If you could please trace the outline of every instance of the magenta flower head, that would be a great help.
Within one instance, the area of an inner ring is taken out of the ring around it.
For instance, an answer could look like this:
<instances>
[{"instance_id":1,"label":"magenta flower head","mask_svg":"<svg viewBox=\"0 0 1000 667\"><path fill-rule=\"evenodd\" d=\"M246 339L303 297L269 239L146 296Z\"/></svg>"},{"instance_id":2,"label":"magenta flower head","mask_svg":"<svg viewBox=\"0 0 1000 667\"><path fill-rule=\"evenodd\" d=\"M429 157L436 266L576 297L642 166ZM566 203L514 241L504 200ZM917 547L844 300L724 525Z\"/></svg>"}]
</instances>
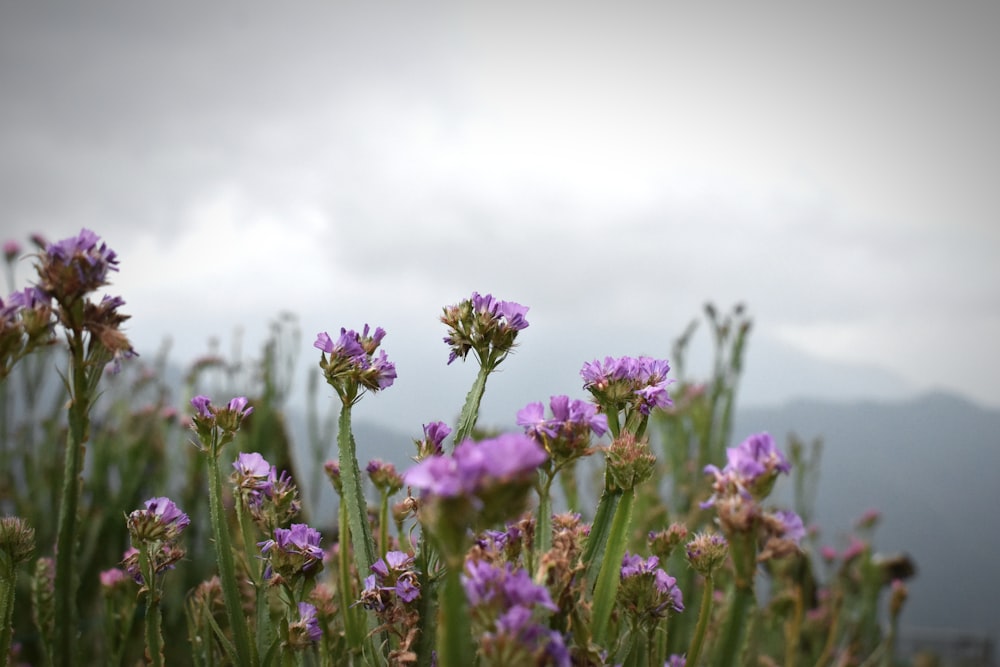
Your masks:
<instances>
[{"instance_id":1,"label":"magenta flower head","mask_svg":"<svg viewBox=\"0 0 1000 667\"><path fill-rule=\"evenodd\" d=\"M382 617L389 618L393 609L408 605L420 597L419 576L414 567L414 556L401 551L389 550L383 558L379 558L371 567L372 574L365 579L365 585L359 603L367 608L375 611Z\"/></svg>"},{"instance_id":2,"label":"magenta flower head","mask_svg":"<svg viewBox=\"0 0 1000 667\"><path fill-rule=\"evenodd\" d=\"M208 396L198 395L191 399L191 405L195 408L195 413L192 418L192 427L199 436L203 449L207 451L227 443L232 440L235 434L240 428L244 419L254 411L246 397L236 397L230 400L225 407L220 408L213 406ZM217 449L212 452L217 455Z\"/></svg>"},{"instance_id":3,"label":"magenta flower head","mask_svg":"<svg viewBox=\"0 0 1000 667\"><path fill-rule=\"evenodd\" d=\"M342 328L339 336L335 341L325 332L319 333L313 346L322 351L320 366L327 381L337 392L344 404L354 404L365 390L376 392L390 387L397 376L395 366L388 358L384 350L377 350L386 333L382 328L378 327L372 332L366 323L361 334Z\"/></svg>"},{"instance_id":4,"label":"magenta flower head","mask_svg":"<svg viewBox=\"0 0 1000 667\"><path fill-rule=\"evenodd\" d=\"M589 402L578 400L570 400L568 396L551 396L549 405L552 416L547 418L542 402L530 403L517 413L517 424L525 429L526 433L545 448L557 466L590 454L594 451L590 446L592 434L600 437L608 431L608 421L606 415L598 413L596 406Z\"/></svg>"},{"instance_id":5,"label":"magenta flower head","mask_svg":"<svg viewBox=\"0 0 1000 667\"><path fill-rule=\"evenodd\" d=\"M503 658L498 664L541 664L570 665L569 655L562 637L558 632L550 631L544 619L545 613L558 611L546 586L535 584L528 572L509 563L491 564L485 561L469 560L461 577L472 620L473 630L478 636L481 656L488 661Z\"/></svg>"},{"instance_id":6,"label":"magenta flower head","mask_svg":"<svg viewBox=\"0 0 1000 667\"><path fill-rule=\"evenodd\" d=\"M655 408L664 408L673 404L665 388L675 380L666 377L670 370L669 361L645 356L635 358L626 356L618 358L607 357L602 361L595 360L584 364L581 370L581 376L584 381L583 388L591 393L597 403L608 413L617 413L623 410L648 415Z\"/></svg>"},{"instance_id":7,"label":"magenta flower head","mask_svg":"<svg viewBox=\"0 0 1000 667\"><path fill-rule=\"evenodd\" d=\"M234 472L231 478L237 488L254 494L269 493L271 488L270 478L272 467L259 452L246 453L240 452L233 464Z\"/></svg>"},{"instance_id":8,"label":"magenta flower head","mask_svg":"<svg viewBox=\"0 0 1000 667\"><path fill-rule=\"evenodd\" d=\"M727 448L727 465L721 470L711 463L704 468L704 472L715 477L713 497L701 504L703 508L714 504L718 498L738 493L746 499L760 501L768 496L779 473L789 473L791 466L784 454L777 448L771 436L765 432L750 436L735 448Z\"/></svg>"},{"instance_id":9,"label":"magenta flower head","mask_svg":"<svg viewBox=\"0 0 1000 667\"><path fill-rule=\"evenodd\" d=\"M776 510L762 515L761 522L766 540L757 560L763 561L772 558L780 558L799 553L801 540L806 536L807 532L801 519L795 512L784 510Z\"/></svg>"},{"instance_id":10,"label":"magenta flower head","mask_svg":"<svg viewBox=\"0 0 1000 667\"><path fill-rule=\"evenodd\" d=\"M322 631L317 614L317 610L314 605L304 602L298 602L299 618L288 625L288 646L294 650L302 650L320 641L322 637Z\"/></svg>"},{"instance_id":11,"label":"magenta flower head","mask_svg":"<svg viewBox=\"0 0 1000 667\"><path fill-rule=\"evenodd\" d=\"M109 271L117 271L118 260L116 254L93 232L87 229L81 229L79 235L48 244L36 265L40 280L39 287L61 304L68 306L84 296L107 284L107 275Z\"/></svg>"},{"instance_id":12,"label":"magenta flower head","mask_svg":"<svg viewBox=\"0 0 1000 667\"><path fill-rule=\"evenodd\" d=\"M415 441L417 452L416 460L419 461L431 456L443 454L443 442L448 435L452 432L451 428L443 422L439 421L423 425L423 429L424 439Z\"/></svg>"},{"instance_id":13,"label":"magenta flower head","mask_svg":"<svg viewBox=\"0 0 1000 667\"><path fill-rule=\"evenodd\" d=\"M145 542L174 541L190 523L189 517L177 507L173 501L165 497L156 497L145 501L144 509L136 510L128 515L127 524L133 542Z\"/></svg>"},{"instance_id":14,"label":"magenta flower head","mask_svg":"<svg viewBox=\"0 0 1000 667\"><path fill-rule=\"evenodd\" d=\"M650 556L646 559L626 552L621 567L618 600L627 614L639 622L652 626L671 611L680 612L684 610L682 592L676 584L676 580L659 567L659 559L655 556Z\"/></svg>"},{"instance_id":15,"label":"magenta flower head","mask_svg":"<svg viewBox=\"0 0 1000 667\"><path fill-rule=\"evenodd\" d=\"M323 551L320 545L321 536L319 532L305 524L292 524L288 529L275 528L273 539L258 543L262 554L268 561L264 574L265 578L270 579L273 574L277 574L288 580L302 577L309 578L313 577L323 569Z\"/></svg>"},{"instance_id":16,"label":"magenta flower head","mask_svg":"<svg viewBox=\"0 0 1000 667\"><path fill-rule=\"evenodd\" d=\"M430 456L403 473L404 483L421 491L422 502L420 512L420 521L446 544L440 545L455 558L459 558L466 542L466 530L478 524L490 525L502 522L522 512L537 472L537 468L549 458L544 449L525 434L507 434L478 442L467 440L459 444L450 456Z\"/></svg>"},{"instance_id":17,"label":"magenta flower head","mask_svg":"<svg viewBox=\"0 0 1000 667\"><path fill-rule=\"evenodd\" d=\"M474 291L471 298L452 306L445 307L440 320L448 327L449 333L443 340L450 347L449 364L458 358L465 359L471 350L485 369L493 370L515 346L515 340L519 332L529 326L525 316L529 308L515 302L497 300L491 295L481 295Z\"/></svg>"}]
</instances>

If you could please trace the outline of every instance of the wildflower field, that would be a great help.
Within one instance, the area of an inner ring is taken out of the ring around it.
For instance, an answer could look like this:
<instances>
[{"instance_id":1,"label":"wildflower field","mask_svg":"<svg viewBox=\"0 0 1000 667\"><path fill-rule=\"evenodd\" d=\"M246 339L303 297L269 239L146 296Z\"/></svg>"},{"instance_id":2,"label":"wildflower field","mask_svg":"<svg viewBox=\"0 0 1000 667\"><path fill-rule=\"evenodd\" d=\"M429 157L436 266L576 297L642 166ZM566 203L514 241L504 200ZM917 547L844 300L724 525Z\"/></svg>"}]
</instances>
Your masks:
<instances>
[{"instance_id":1,"label":"wildflower field","mask_svg":"<svg viewBox=\"0 0 1000 667\"><path fill-rule=\"evenodd\" d=\"M108 292L119 258L94 232L86 230L52 244L36 236L27 250L12 240L3 247L6 263L32 262L37 276L0 302L0 665L482 665L682 665L885 666L903 664L893 652L912 562L873 554L874 514L860 518L849 545L820 548L809 502L818 471L819 448L794 439L782 446L767 433L731 434L735 398L751 324L740 306L725 314L705 308L716 359L710 378L685 378L682 363L694 326L675 339L671 360L642 356L581 360L580 382L557 396L525 396L512 432L493 432L476 422L490 376L502 365L516 374L515 345L530 344L528 306L476 293L442 309L441 374L456 362L476 364L479 373L463 402L442 395L441 413L458 419L414 424L413 464L405 470L365 456L370 443L354 439L352 407L392 389L396 375L384 329L364 323L332 323L306 351L338 399L329 409L331 429L310 409L311 442L293 444L284 411L291 373L286 332L277 326L252 373L229 373L222 357L194 363L178 387L163 378L164 359L137 358L127 335L124 298ZM318 526L318 495L299 493L310 470L321 470L339 499L334 526ZM775 507L767 499L782 476L794 484L793 507ZM292 444L312 460L297 470Z\"/></svg>"}]
</instances>

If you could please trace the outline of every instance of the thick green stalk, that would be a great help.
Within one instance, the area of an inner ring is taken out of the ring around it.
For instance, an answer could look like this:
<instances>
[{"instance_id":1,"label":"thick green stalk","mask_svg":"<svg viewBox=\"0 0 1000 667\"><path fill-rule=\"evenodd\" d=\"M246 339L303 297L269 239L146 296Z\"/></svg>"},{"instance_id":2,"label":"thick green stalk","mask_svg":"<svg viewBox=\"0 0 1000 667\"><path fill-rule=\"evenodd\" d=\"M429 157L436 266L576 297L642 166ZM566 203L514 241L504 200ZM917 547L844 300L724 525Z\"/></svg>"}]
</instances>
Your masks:
<instances>
[{"instance_id":1,"label":"thick green stalk","mask_svg":"<svg viewBox=\"0 0 1000 667\"><path fill-rule=\"evenodd\" d=\"M375 547L368 516L367 504L364 494L361 475L356 454L356 444L352 433L351 420L351 403L343 403L338 424L339 465L341 470L342 492L341 503L346 505L347 519L356 570L360 577L366 576L375 560ZM365 641L368 645L365 653L373 659L384 663L383 655L377 648L373 632L376 628L376 620L373 614L366 614L367 630Z\"/></svg>"},{"instance_id":2,"label":"thick green stalk","mask_svg":"<svg viewBox=\"0 0 1000 667\"><path fill-rule=\"evenodd\" d=\"M361 475L356 454L356 444L352 434L351 419L351 405L344 403L340 414L338 433L339 463L343 488L342 502L346 504L351 543L353 547L355 564L359 576L366 576L375 560L375 548L368 517L367 504L364 494Z\"/></svg>"},{"instance_id":3,"label":"thick green stalk","mask_svg":"<svg viewBox=\"0 0 1000 667\"><path fill-rule=\"evenodd\" d=\"M609 490L606 486L599 501L592 527L584 547L583 561L586 565L585 578L592 588L602 564L609 537L612 522L623 492L619 490Z\"/></svg>"},{"instance_id":4,"label":"thick green stalk","mask_svg":"<svg viewBox=\"0 0 1000 667\"><path fill-rule=\"evenodd\" d=\"M686 664L692 667L697 667L708 625L710 619L714 593L714 583L713 576L710 574L705 576L705 583L698 618L697 625L690 645L687 652Z\"/></svg>"},{"instance_id":5,"label":"thick green stalk","mask_svg":"<svg viewBox=\"0 0 1000 667\"><path fill-rule=\"evenodd\" d=\"M365 632L358 616L358 608L353 606L350 563L349 555L350 533L346 505L341 498L339 510L340 549L338 563L338 570L339 582L338 589L345 630L345 635L348 645L353 648L359 648L363 644Z\"/></svg>"},{"instance_id":6,"label":"thick green stalk","mask_svg":"<svg viewBox=\"0 0 1000 667\"><path fill-rule=\"evenodd\" d=\"M607 545L594 589L592 630L594 641L600 646L607 646L608 633L611 614L614 607L620 578L621 565L627 544L628 530L630 525L636 490L632 488L622 492L608 534Z\"/></svg>"},{"instance_id":7,"label":"thick green stalk","mask_svg":"<svg viewBox=\"0 0 1000 667\"><path fill-rule=\"evenodd\" d=\"M734 570L734 575L729 612L720 632L715 662L713 664L723 667L736 664L740 650L744 643L749 625L749 618L755 604L754 575L756 568L756 547L755 536L752 531L734 533L729 539L731 556Z\"/></svg>"},{"instance_id":8,"label":"thick green stalk","mask_svg":"<svg viewBox=\"0 0 1000 667\"><path fill-rule=\"evenodd\" d=\"M379 524L378 558L384 558L388 550L389 534L389 495L386 493L380 493Z\"/></svg>"},{"instance_id":9,"label":"thick green stalk","mask_svg":"<svg viewBox=\"0 0 1000 667\"><path fill-rule=\"evenodd\" d=\"M209 472L208 470L210 519L217 553L220 580L228 619L233 633L233 641L240 666L256 667L259 663L254 644L251 640L249 628L243 611L233 555L231 539L225 517L222 498L221 472L218 459L218 434L215 433L216 441L207 453Z\"/></svg>"},{"instance_id":10,"label":"thick green stalk","mask_svg":"<svg viewBox=\"0 0 1000 667\"><path fill-rule=\"evenodd\" d=\"M143 543L139 552L140 570L144 579L146 588L146 604L145 627L146 651L149 664L155 667L162 667L164 663L163 642L161 627L161 612L159 604L159 593L155 577L156 575L151 553L154 547L148 543Z\"/></svg>"},{"instance_id":11,"label":"thick green stalk","mask_svg":"<svg viewBox=\"0 0 1000 667\"><path fill-rule=\"evenodd\" d=\"M534 553L534 562L529 564L529 568L533 572L535 564L540 562L542 556L551 548L552 538L551 515L551 487L554 476L541 471L541 483L538 489L539 499L536 516L535 544Z\"/></svg>"},{"instance_id":12,"label":"thick green stalk","mask_svg":"<svg viewBox=\"0 0 1000 667\"><path fill-rule=\"evenodd\" d=\"M449 563L443 583L440 602L440 610L441 618L437 628L437 652L438 664L442 667L467 667L474 664L471 639L471 625L465 592L460 580L461 568Z\"/></svg>"},{"instance_id":13,"label":"thick green stalk","mask_svg":"<svg viewBox=\"0 0 1000 667\"><path fill-rule=\"evenodd\" d=\"M460 415L454 438L454 444L459 444L471 435L477 422L480 405L485 392L486 382L492 368L486 365L481 365L474 383L467 396Z\"/></svg>"},{"instance_id":14,"label":"thick green stalk","mask_svg":"<svg viewBox=\"0 0 1000 667\"><path fill-rule=\"evenodd\" d=\"M91 399L84 352L83 333L78 330L70 333L71 369L71 398L68 413L68 432L64 463L57 533L55 576L54 648L55 664L69 666L77 659L76 647L77 633L77 604L78 576L75 570L78 526L78 513L82 467L89 426L89 411Z\"/></svg>"},{"instance_id":15,"label":"thick green stalk","mask_svg":"<svg viewBox=\"0 0 1000 667\"><path fill-rule=\"evenodd\" d=\"M9 651L12 639L12 626L15 590L16 586L16 573L12 563L0 562L0 568L9 569L9 577L7 572L0 573L0 667L6 667L8 663ZM7 555L0 552L0 560L8 560Z\"/></svg>"}]
</instances>

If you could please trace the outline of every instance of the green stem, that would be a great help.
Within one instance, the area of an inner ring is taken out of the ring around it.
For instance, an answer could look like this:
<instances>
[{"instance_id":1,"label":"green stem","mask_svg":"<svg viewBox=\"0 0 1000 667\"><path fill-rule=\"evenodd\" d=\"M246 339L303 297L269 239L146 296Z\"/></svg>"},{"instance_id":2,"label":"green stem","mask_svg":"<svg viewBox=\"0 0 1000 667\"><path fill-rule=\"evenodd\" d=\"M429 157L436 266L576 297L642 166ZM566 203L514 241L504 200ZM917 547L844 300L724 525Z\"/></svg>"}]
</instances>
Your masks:
<instances>
[{"instance_id":1,"label":"green stem","mask_svg":"<svg viewBox=\"0 0 1000 667\"><path fill-rule=\"evenodd\" d=\"M388 519L389 497L387 493L381 493L379 515L379 531L378 554L380 558L384 558L388 550L389 534L389 521Z\"/></svg>"},{"instance_id":2,"label":"green stem","mask_svg":"<svg viewBox=\"0 0 1000 667\"><path fill-rule=\"evenodd\" d=\"M753 588L745 586L735 586L730 608L720 634L716 660L713 664L722 667L736 666L739 652L744 642L749 619L755 600Z\"/></svg>"},{"instance_id":3,"label":"green stem","mask_svg":"<svg viewBox=\"0 0 1000 667\"><path fill-rule=\"evenodd\" d=\"M0 574L0 667L6 667L8 663L9 652L12 639L13 630L12 626L15 590L16 586L16 575L12 563L9 564L10 574L4 573ZM8 563L0 562L0 567L8 569ZM0 554L0 559L7 560L7 554Z\"/></svg>"},{"instance_id":4,"label":"green stem","mask_svg":"<svg viewBox=\"0 0 1000 667\"><path fill-rule=\"evenodd\" d=\"M635 496L635 488L620 492L621 498L615 511L608 535L607 545L594 589L592 630L594 641L600 646L607 646L610 617L615 604L616 595L620 578L621 564L627 544L627 535L631 519Z\"/></svg>"},{"instance_id":5,"label":"green stem","mask_svg":"<svg viewBox=\"0 0 1000 667\"><path fill-rule=\"evenodd\" d=\"M73 330L69 335L69 345L71 356L72 393L68 413L68 432L64 463L57 533L54 592L55 598L54 624L55 664L69 666L76 660L77 618L76 600L78 587L78 577L75 571L80 488L85 444L88 436L91 395L87 390L89 384L86 369L83 335L81 330Z\"/></svg>"},{"instance_id":6,"label":"green stem","mask_svg":"<svg viewBox=\"0 0 1000 667\"><path fill-rule=\"evenodd\" d=\"M145 635L149 664L155 667L162 667L164 663L163 644L161 625L161 612L159 604L159 592L157 586L155 569L152 557L153 546L148 543L142 543L139 554L140 570L145 581L146 595Z\"/></svg>"},{"instance_id":7,"label":"green stem","mask_svg":"<svg viewBox=\"0 0 1000 667\"><path fill-rule=\"evenodd\" d=\"M696 629L690 645L687 652L686 664L692 667L697 667L708 625L710 619L714 593L714 583L713 576L710 574L705 576L705 581Z\"/></svg>"},{"instance_id":8,"label":"green stem","mask_svg":"<svg viewBox=\"0 0 1000 667\"><path fill-rule=\"evenodd\" d=\"M227 615L233 634L233 640L239 665L255 667L259 664L254 645L251 640L249 628L243 611L233 555L231 539L223 508L222 495L221 472L218 459L218 432L212 437L216 438L207 454L208 462L210 522L212 526L218 561L220 579Z\"/></svg>"},{"instance_id":9,"label":"green stem","mask_svg":"<svg viewBox=\"0 0 1000 667\"><path fill-rule=\"evenodd\" d=\"M481 365L475 381L466 398L455 433L454 444L459 444L471 435L477 422L480 404L485 393L486 381L492 369L489 365Z\"/></svg>"},{"instance_id":10,"label":"green stem","mask_svg":"<svg viewBox=\"0 0 1000 667\"><path fill-rule=\"evenodd\" d=\"M474 664L472 650L470 617L468 612L464 589L460 581L461 568L450 562L446 571L441 594L440 607L441 620L437 629L437 652L438 664L442 667L466 667Z\"/></svg>"},{"instance_id":11,"label":"green stem","mask_svg":"<svg viewBox=\"0 0 1000 667\"><path fill-rule=\"evenodd\" d=\"M543 555L551 549L552 538L551 515L551 487L554 475L544 472L540 472L543 479L538 491L539 499L536 518L535 545L536 563L540 562ZM530 571L534 571L534 564L529 564Z\"/></svg>"},{"instance_id":12,"label":"green stem","mask_svg":"<svg viewBox=\"0 0 1000 667\"><path fill-rule=\"evenodd\" d=\"M583 561L586 565L585 577L592 587L597 575L600 570L608 540L611 524L622 495L621 491L608 489L606 485L598 504L591 530L585 544L583 556Z\"/></svg>"},{"instance_id":13,"label":"green stem","mask_svg":"<svg viewBox=\"0 0 1000 667\"><path fill-rule=\"evenodd\" d=\"M356 607L353 607L351 578L349 553L350 535L350 528L348 524L346 503L341 499L339 510L340 549L338 566L340 604L344 617L345 635L349 646L356 649L362 645L364 640L364 631L361 626Z\"/></svg>"},{"instance_id":14,"label":"green stem","mask_svg":"<svg viewBox=\"0 0 1000 667\"><path fill-rule=\"evenodd\" d=\"M351 420L351 402L345 402L342 406L338 426L339 465L341 470L342 492L341 502L346 505L347 519L356 570L359 577L365 577L371 570L371 566L375 561L375 547L368 516L367 505L362 485L362 479L356 455L356 444L352 433ZM376 627L376 617L372 614L366 614L367 628L363 642L367 644L366 654L373 660L385 661L382 652L377 650L374 634ZM366 648L360 644L352 648ZM342 542L342 549L346 546L346 542Z\"/></svg>"}]
</instances>

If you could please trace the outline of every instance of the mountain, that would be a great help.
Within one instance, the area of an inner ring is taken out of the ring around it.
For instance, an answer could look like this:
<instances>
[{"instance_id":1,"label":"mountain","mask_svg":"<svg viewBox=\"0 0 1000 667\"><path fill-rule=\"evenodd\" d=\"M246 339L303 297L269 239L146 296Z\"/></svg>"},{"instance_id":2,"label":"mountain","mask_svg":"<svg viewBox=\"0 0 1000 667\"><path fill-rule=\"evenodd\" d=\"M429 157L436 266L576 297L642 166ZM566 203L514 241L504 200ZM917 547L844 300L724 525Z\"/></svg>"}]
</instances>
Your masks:
<instances>
[{"instance_id":1,"label":"mountain","mask_svg":"<svg viewBox=\"0 0 1000 667\"><path fill-rule=\"evenodd\" d=\"M837 544L865 510L878 509L883 517L875 535L875 548L885 553L907 552L915 561L919 572L909 584L910 596L902 618L903 626L945 628L1000 637L1000 614L996 613L1000 590L996 561L1000 553L997 511L1000 507L1000 489L996 471L1000 469L1000 411L985 409L955 395L937 392L902 401L793 401L781 407L740 409L733 424L735 441L755 432L768 431L779 441L792 432L807 441L821 436L823 446L814 516L822 531L823 543ZM789 495L791 483L775 491Z\"/></svg>"}]
</instances>

